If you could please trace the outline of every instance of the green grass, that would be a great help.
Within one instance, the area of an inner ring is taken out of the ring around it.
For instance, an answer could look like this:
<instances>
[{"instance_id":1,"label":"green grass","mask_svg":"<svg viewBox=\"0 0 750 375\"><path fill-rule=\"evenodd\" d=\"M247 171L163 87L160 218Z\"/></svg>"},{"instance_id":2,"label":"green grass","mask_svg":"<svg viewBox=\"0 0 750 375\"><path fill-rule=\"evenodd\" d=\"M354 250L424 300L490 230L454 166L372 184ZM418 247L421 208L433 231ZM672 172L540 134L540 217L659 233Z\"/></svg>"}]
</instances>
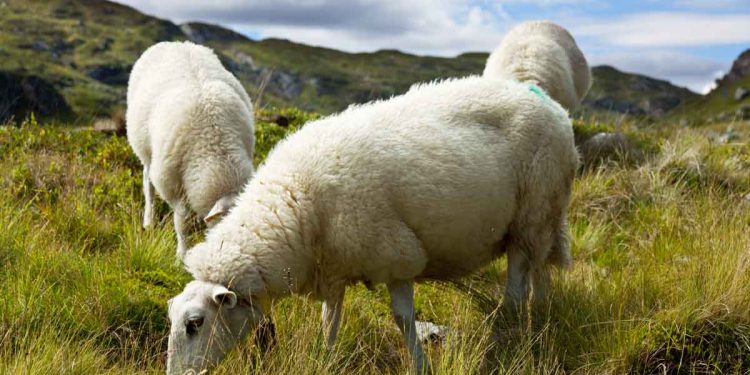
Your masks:
<instances>
[{"instance_id":1,"label":"green grass","mask_svg":"<svg viewBox=\"0 0 750 375\"><path fill-rule=\"evenodd\" d=\"M437 374L534 373L620 374L747 373L750 367L750 206L743 197L750 192L750 144L712 145L701 130L664 128L657 131L643 130L639 135L652 149L640 163L608 163L585 171L577 178L569 214L574 258L572 269L555 274L551 304L525 323L507 321L496 311L504 289L505 261L497 261L460 285L419 284L416 297L417 317L451 327L447 341L427 348ZM190 277L174 263L175 240L167 207L159 204L160 222L149 232L139 229L142 205L140 166L125 140L62 124L43 126L29 120L21 127L0 126L0 324L0 374L84 373L141 374L164 372L167 332L166 301L181 290ZM277 326L278 346L261 355L250 340L230 354L217 373L300 374L354 374L407 373L409 360L400 336L389 314L387 292L380 286L372 292L358 285L347 292L340 338L335 351L326 351L319 329L319 304L298 296L278 302L271 310ZM295 110L283 110L293 123L285 128L262 121L257 122L257 162L261 162L274 143L316 116ZM577 123L578 132L609 130L611 125ZM264 118L276 111L262 111L257 118Z\"/></svg>"}]
</instances>

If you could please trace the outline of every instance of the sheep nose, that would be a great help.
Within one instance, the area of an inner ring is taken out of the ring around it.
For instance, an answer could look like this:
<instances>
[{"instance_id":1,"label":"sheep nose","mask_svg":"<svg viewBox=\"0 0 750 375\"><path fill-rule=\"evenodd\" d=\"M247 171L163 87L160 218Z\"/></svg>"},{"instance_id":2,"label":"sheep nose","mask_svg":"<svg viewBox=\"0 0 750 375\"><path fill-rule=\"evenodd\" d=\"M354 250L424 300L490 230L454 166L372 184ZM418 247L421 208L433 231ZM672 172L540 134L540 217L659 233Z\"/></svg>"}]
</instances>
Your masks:
<instances>
[{"instance_id":1,"label":"sheep nose","mask_svg":"<svg viewBox=\"0 0 750 375\"><path fill-rule=\"evenodd\" d=\"M204 317L200 316L202 317L190 317L186 319L185 324L186 328L186 332L188 335L192 335L196 333L199 327L201 327L204 321Z\"/></svg>"}]
</instances>

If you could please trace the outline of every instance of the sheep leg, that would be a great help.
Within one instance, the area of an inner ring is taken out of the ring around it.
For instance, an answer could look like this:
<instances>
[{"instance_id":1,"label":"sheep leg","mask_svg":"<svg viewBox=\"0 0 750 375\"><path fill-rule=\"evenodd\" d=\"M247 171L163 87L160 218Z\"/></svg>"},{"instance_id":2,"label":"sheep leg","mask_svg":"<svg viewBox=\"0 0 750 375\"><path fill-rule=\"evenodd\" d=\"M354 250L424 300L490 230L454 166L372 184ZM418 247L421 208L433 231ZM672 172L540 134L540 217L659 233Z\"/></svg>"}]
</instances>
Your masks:
<instances>
[{"instance_id":1,"label":"sheep leg","mask_svg":"<svg viewBox=\"0 0 750 375\"><path fill-rule=\"evenodd\" d=\"M505 310L513 314L518 314L522 315L527 305L529 290L529 272L530 268L528 256L518 246L509 246L508 253L508 258L507 279L505 293L503 302Z\"/></svg>"},{"instance_id":2,"label":"sheep leg","mask_svg":"<svg viewBox=\"0 0 750 375\"><path fill-rule=\"evenodd\" d=\"M176 255L179 260L183 260L186 254L187 250L186 240L187 236L186 221L187 215L188 213L186 208L181 204L174 205L174 216L173 214L174 223L177 239L177 250Z\"/></svg>"},{"instance_id":3,"label":"sheep leg","mask_svg":"<svg viewBox=\"0 0 750 375\"><path fill-rule=\"evenodd\" d=\"M411 282L403 281L388 284L388 288L391 299L391 307L395 322L401 331L414 363L415 368L418 374L424 374L429 373L429 365L417 336L415 321L413 301L413 287Z\"/></svg>"},{"instance_id":4,"label":"sheep leg","mask_svg":"<svg viewBox=\"0 0 750 375\"><path fill-rule=\"evenodd\" d=\"M549 268L547 264L543 264L535 267L532 273L533 303L535 307L539 306L543 306L546 301L547 292L549 288L550 282L550 275Z\"/></svg>"},{"instance_id":5,"label":"sheep leg","mask_svg":"<svg viewBox=\"0 0 750 375\"><path fill-rule=\"evenodd\" d=\"M335 343L340 323L340 319L343 306L344 292L344 287L340 290L335 292L324 301L322 307L322 314L323 328L327 338L327 346L329 349L333 347Z\"/></svg>"},{"instance_id":6,"label":"sheep leg","mask_svg":"<svg viewBox=\"0 0 750 375\"><path fill-rule=\"evenodd\" d=\"M144 208L143 221L143 228L145 229L151 227L153 223L154 187L150 182L149 171L149 166L144 164L143 175L143 191L145 204Z\"/></svg>"}]
</instances>

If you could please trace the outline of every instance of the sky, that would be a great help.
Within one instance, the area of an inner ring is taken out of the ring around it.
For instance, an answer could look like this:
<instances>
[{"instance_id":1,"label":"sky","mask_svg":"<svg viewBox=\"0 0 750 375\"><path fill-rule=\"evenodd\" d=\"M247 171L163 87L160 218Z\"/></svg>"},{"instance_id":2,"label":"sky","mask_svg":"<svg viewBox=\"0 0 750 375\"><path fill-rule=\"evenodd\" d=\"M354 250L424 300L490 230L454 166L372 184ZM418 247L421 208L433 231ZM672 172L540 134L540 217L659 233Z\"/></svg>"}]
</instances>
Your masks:
<instances>
[{"instance_id":1,"label":"sky","mask_svg":"<svg viewBox=\"0 0 750 375\"><path fill-rule=\"evenodd\" d=\"M452 57L464 52L491 52L510 28L524 21L542 19L551 20L570 30L592 66L606 64L628 72L634 72L666 80L700 93L709 91L715 80L729 70L734 59L743 51L750 48L750 0L640 0L634 1L550 0L225 0L117 0L143 12L176 22L199 21L222 25L255 39L282 38L305 44L333 48L350 52L371 52L383 49L397 49L408 53Z\"/></svg>"}]
</instances>

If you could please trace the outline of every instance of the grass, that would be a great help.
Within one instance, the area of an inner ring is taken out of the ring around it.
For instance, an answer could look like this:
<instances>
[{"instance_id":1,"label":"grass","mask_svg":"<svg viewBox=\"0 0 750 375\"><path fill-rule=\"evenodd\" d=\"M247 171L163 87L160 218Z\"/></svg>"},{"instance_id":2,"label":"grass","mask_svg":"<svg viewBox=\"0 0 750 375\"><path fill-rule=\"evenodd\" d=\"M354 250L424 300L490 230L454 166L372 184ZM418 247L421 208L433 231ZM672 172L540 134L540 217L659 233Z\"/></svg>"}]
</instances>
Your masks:
<instances>
[{"instance_id":1,"label":"grass","mask_svg":"<svg viewBox=\"0 0 750 375\"><path fill-rule=\"evenodd\" d=\"M461 285L425 284L417 286L416 305L418 318L451 327L447 340L427 347L435 372L443 374L528 373L625 374L749 373L750 367L750 203L743 198L750 192L750 145L744 142L716 145L706 138L707 129L663 128L641 131L638 136L650 150L639 163L608 162L581 172L576 181L569 214L574 258L572 269L555 274L551 304L525 323L507 322L495 309L501 301L505 271L504 259L493 263ZM22 127L0 126L0 273L0 374L90 373L143 374L164 372L167 333L166 300L179 292L190 277L174 263L175 240L167 207L158 205L161 220L153 230L141 231L139 221L142 207L140 166L124 139L62 124L40 125L29 119ZM278 346L261 355L250 340L230 354L217 373L300 374L354 374L407 373L409 360L400 336L389 315L387 292L380 286L371 291L359 286L348 289L339 343L334 351L326 352L319 328L319 304L298 296L278 302L271 310L277 326ZM263 121L257 122L258 163L275 143L315 116L295 110L285 110L280 112L293 121L287 128ZM609 129L609 125L577 123L575 128L583 134ZM277 112L263 111L259 120Z\"/></svg>"}]
</instances>

